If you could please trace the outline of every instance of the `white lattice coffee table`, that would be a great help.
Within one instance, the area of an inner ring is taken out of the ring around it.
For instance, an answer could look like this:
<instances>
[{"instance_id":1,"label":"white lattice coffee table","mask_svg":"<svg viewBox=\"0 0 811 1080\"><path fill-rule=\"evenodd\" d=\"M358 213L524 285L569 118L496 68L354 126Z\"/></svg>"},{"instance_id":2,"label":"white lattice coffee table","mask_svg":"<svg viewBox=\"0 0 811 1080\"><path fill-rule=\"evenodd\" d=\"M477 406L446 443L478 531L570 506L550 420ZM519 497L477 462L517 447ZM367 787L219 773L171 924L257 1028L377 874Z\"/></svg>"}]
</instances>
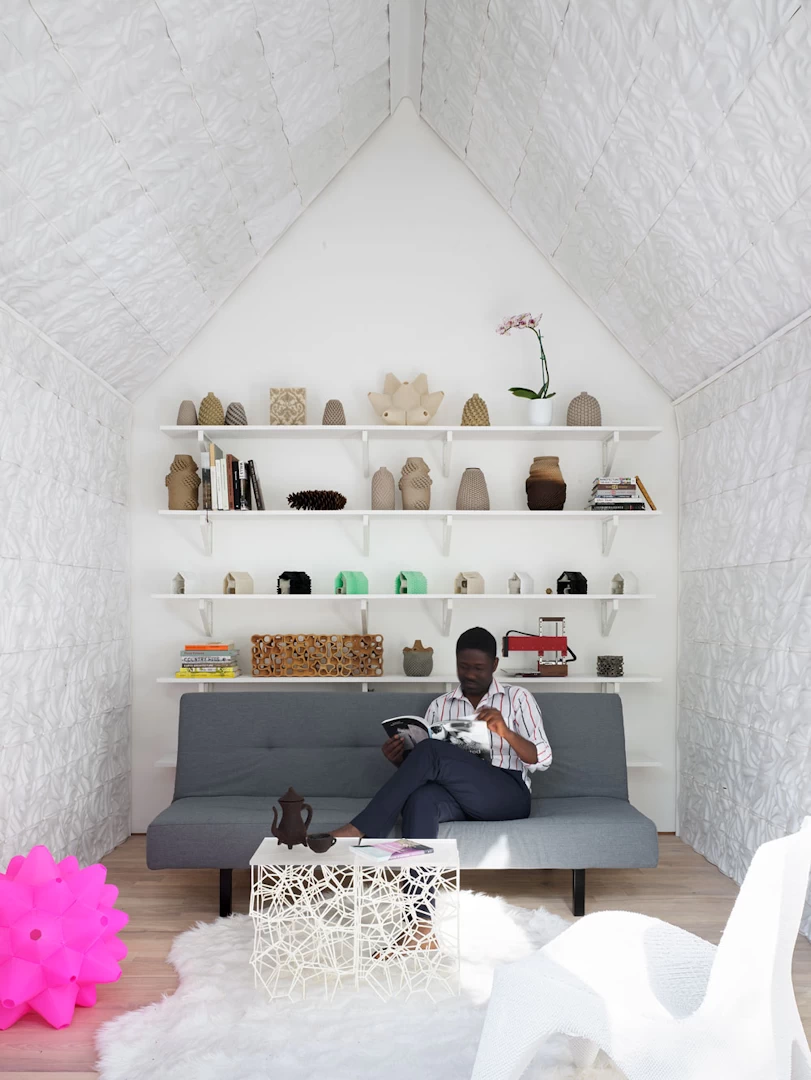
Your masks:
<instances>
[{"instance_id":1,"label":"white lattice coffee table","mask_svg":"<svg viewBox=\"0 0 811 1080\"><path fill-rule=\"evenodd\" d=\"M254 922L254 947L251 961L256 977L271 997L303 997L314 983L331 996L339 986L371 985L383 998L423 991L432 997L458 992L459 952L459 859L455 840L430 840L434 853L414 859L380 863L365 856L354 840L339 840L327 853L319 855L300 845L290 850L267 837L251 858L252 880L250 912ZM432 909L430 948L417 950L407 947L416 921L423 921Z\"/></svg>"}]
</instances>

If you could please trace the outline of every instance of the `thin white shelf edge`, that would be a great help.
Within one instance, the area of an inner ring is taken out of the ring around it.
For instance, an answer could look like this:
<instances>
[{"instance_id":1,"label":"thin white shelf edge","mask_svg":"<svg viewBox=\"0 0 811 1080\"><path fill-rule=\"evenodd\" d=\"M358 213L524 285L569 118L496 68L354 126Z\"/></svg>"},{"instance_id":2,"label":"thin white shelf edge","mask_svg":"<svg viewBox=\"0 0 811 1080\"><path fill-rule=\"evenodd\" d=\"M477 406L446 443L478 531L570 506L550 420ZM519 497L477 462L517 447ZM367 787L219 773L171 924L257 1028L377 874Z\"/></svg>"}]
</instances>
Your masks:
<instances>
[{"instance_id":1,"label":"thin white shelf edge","mask_svg":"<svg viewBox=\"0 0 811 1080\"><path fill-rule=\"evenodd\" d=\"M349 439L362 437L365 432L369 436L396 439L430 440L451 438L456 439L592 441L602 442L613 437L616 432L620 440L647 441L661 433L662 428L637 426L603 426L599 427L551 426L543 427L499 425L483 427L473 426L401 426L373 425L220 425L214 426L162 425L159 430L171 438L189 438L204 434L211 438L304 438Z\"/></svg>"},{"instance_id":2,"label":"thin white shelf edge","mask_svg":"<svg viewBox=\"0 0 811 1080\"><path fill-rule=\"evenodd\" d=\"M258 600L287 602L322 601L326 602L389 601L399 602L416 601L443 601L447 600L467 602L492 600L497 601L517 600L530 601L610 601L615 600L623 602L656 599L655 594L549 594L543 593L521 594L498 594L494 593L470 594L445 593L439 594L399 594L393 593L377 594L315 594L287 594L269 593L229 594L217 593L169 594L151 594L151 598L174 601L184 601L218 600L231 602L243 600Z\"/></svg>"},{"instance_id":3,"label":"thin white shelf edge","mask_svg":"<svg viewBox=\"0 0 811 1080\"><path fill-rule=\"evenodd\" d=\"M163 677L156 678L158 683L182 685L189 689L202 684L214 684L225 686L241 683L263 684L269 687L278 684L363 684L371 686L382 684L417 684L458 683L457 675L446 674L423 677L410 677L403 675L390 675L363 677L268 677L239 676L234 678L191 678ZM658 683L662 681L660 677L646 675L626 676L615 678L584 675L572 675L564 677L527 678L515 677L500 671L497 676L500 681L529 686L534 686L550 684L616 684Z\"/></svg>"},{"instance_id":4,"label":"thin white shelf edge","mask_svg":"<svg viewBox=\"0 0 811 1080\"><path fill-rule=\"evenodd\" d=\"M589 518L599 522L613 518L632 519L648 518L661 515L662 511L611 511L571 510L549 511L512 510L460 511L452 509L419 511L339 510L313 511L287 510L242 511L200 510L176 510L160 509L158 515L189 519L235 520L267 518L323 519L328 517L349 519L380 518L418 519L427 518L514 518L537 519Z\"/></svg>"},{"instance_id":5,"label":"thin white shelf edge","mask_svg":"<svg viewBox=\"0 0 811 1080\"><path fill-rule=\"evenodd\" d=\"M631 769L648 768L661 768L661 763L657 761L639 756L635 757L627 761L627 768ZM175 769L177 764L177 758L176 753L172 754L168 754L158 759L153 765L157 768L164 768Z\"/></svg>"}]
</instances>

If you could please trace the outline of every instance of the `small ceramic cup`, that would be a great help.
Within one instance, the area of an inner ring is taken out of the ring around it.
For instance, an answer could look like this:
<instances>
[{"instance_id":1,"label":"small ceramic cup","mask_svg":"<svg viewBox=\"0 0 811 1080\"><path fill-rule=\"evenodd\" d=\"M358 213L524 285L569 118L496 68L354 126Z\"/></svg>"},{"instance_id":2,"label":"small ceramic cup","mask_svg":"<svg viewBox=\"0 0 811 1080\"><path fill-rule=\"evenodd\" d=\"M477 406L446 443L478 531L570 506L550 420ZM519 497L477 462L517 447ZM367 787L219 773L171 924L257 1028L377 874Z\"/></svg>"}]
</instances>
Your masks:
<instances>
[{"instance_id":1,"label":"small ceramic cup","mask_svg":"<svg viewBox=\"0 0 811 1080\"><path fill-rule=\"evenodd\" d=\"M329 850L336 842L336 838L328 833L314 833L307 836L306 842L309 848L316 853L322 854Z\"/></svg>"}]
</instances>

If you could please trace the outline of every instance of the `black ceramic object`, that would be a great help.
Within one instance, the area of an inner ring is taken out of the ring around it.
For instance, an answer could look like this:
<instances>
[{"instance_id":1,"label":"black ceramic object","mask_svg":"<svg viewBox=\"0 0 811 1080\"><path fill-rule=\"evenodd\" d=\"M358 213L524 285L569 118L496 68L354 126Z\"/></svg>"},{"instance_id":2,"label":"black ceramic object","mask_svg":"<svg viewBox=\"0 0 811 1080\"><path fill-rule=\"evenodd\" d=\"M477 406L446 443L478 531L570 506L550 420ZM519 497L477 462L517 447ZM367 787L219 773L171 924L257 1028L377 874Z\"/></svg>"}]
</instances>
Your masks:
<instances>
[{"instance_id":1,"label":"black ceramic object","mask_svg":"<svg viewBox=\"0 0 811 1080\"><path fill-rule=\"evenodd\" d=\"M336 838L328 833L314 833L308 835L306 841L308 847L315 853L322 854L329 850L336 842Z\"/></svg>"}]
</instances>

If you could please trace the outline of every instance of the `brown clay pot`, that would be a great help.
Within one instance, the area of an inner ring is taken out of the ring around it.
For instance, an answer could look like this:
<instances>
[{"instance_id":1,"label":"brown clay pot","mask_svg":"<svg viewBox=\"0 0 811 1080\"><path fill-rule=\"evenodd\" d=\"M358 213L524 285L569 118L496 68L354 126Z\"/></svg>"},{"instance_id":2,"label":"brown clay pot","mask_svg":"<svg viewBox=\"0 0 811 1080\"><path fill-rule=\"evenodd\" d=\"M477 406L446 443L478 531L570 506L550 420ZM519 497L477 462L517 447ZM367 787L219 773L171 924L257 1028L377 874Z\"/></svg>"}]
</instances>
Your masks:
<instances>
[{"instance_id":1,"label":"brown clay pot","mask_svg":"<svg viewBox=\"0 0 811 1080\"><path fill-rule=\"evenodd\" d=\"M526 483L527 502L530 510L563 510L566 498L566 485L561 473L557 456L534 457Z\"/></svg>"}]
</instances>

